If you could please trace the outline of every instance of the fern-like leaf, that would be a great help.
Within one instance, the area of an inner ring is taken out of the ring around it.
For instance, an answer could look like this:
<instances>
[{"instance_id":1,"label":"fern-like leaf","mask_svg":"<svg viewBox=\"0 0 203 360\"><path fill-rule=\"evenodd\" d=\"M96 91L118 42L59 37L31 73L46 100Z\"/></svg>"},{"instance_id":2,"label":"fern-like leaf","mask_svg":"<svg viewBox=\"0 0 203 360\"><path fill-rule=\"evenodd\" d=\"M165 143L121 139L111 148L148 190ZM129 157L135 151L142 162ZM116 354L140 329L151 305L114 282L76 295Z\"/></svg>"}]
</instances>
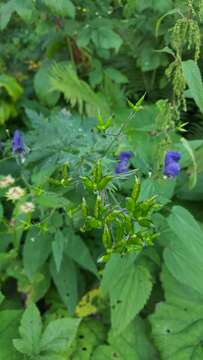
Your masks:
<instances>
[{"instance_id":1,"label":"fern-like leaf","mask_svg":"<svg viewBox=\"0 0 203 360\"><path fill-rule=\"evenodd\" d=\"M78 77L76 72L71 64L65 63L55 63L52 67L50 74L50 79L52 90L56 90L62 92L64 95L66 100L70 103L71 107L77 106L80 114L85 113L90 116L95 115L99 112L106 114L109 114L110 110L108 104L100 93L96 93L92 91L89 85Z\"/></svg>"}]
</instances>

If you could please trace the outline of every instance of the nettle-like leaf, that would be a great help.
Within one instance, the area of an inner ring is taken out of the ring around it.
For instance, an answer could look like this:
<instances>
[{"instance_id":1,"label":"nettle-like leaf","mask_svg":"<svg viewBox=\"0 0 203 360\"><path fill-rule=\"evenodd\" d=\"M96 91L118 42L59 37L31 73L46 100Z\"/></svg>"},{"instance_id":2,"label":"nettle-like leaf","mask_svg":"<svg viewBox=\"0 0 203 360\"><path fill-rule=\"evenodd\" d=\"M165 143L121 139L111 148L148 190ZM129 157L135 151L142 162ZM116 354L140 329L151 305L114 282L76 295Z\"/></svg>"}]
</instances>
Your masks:
<instances>
[{"instance_id":1,"label":"nettle-like leaf","mask_svg":"<svg viewBox=\"0 0 203 360\"><path fill-rule=\"evenodd\" d=\"M16 349L20 352L27 355L31 356L35 356L39 354L40 350L39 346L41 337L42 329L42 323L39 311L35 305L31 304L26 310L23 315L21 320L21 324L19 330L20 336L21 334L21 339L15 339L13 342Z\"/></svg>"},{"instance_id":2,"label":"nettle-like leaf","mask_svg":"<svg viewBox=\"0 0 203 360\"><path fill-rule=\"evenodd\" d=\"M60 269L61 270L57 271L56 265L54 260L52 259L50 266L51 275L52 275L55 284L60 295L62 300L67 307L70 314L73 314L77 303L78 297L77 273L77 267L72 259L65 255L61 264Z\"/></svg>"},{"instance_id":3,"label":"nettle-like leaf","mask_svg":"<svg viewBox=\"0 0 203 360\"><path fill-rule=\"evenodd\" d=\"M106 329L104 324L99 320L91 318L86 318L86 319L82 321L79 327L78 332L76 338L71 347L69 357L70 355L70 359L75 360L89 360L97 346L101 345L102 344L106 341Z\"/></svg>"},{"instance_id":4,"label":"nettle-like leaf","mask_svg":"<svg viewBox=\"0 0 203 360\"><path fill-rule=\"evenodd\" d=\"M30 281L33 277L46 261L48 257L51 252L51 244L52 238L49 233L44 233L35 228L31 228L28 233L26 237L26 239L23 250L23 262L26 275L29 277Z\"/></svg>"},{"instance_id":5,"label":"nettle-like leaf","mask_svg":"<svg viewBox=\"0 0 203 360\"><path fill-rule=\"evenodd\" d=\"M15 12L25 21L29 21L31 20L34 9L34 2L29 0L11 0L6 2L6 3L1 5L0 10L0 30L4 30L8 24L14 12Z\"/></svg>"},{"instance_id":6,"label":"nettle-like leaf","mask_svg":"<svg viewBox=\"0 0 203 360\"><path fill-rule=\"evenodd\" d=\"M156 351L154 347L149 338L149 336L146 322L137 317L133 322L128 325L128 326L120 335L115 337L111 332L109 335L109 345L102 345L97 348L93 354L92 360L104 360L108 359L128 360L156 360L158 359Z\"/></svg>"},{"instance_id":7,"label":"nettle-like leaf","mask_svg":"<svg viewBox=\"0 0 203 360\"><path fill-rule=\"evenodd\" d=\"M201 360L203 357L202 339L203 333L203 321L202 317L203 309L203 296L192 288L182 284L175 279L168 271L166 267L164 267L161 278L165 293L166 302L158 304L154 314L149 317L152 325L152 333L154 341L160 352L162 360L192 360L190 359Z\"/></svg>"},{"instance_id":8,"label":"nettle-like leaf","mask_svg":"<svg viewBox=\"0 0 203 360\"><path fill-rule=\"evenodd\" d=\"M39 311L35 305L31 303L25 311L22 317L21 324L19 331L22 339L14 339L13 343L16 349L23 354L28 355L30 359L39 360L37 359L63 360L65 355L68 351L76 335L77 330L80 322L80 319L67 318L59 319L50 322L47 326L43 332L42 326L42 322L41 317Z\"/></svg>"},{"instance_id":9,"label":"nettle-like leaf","mask_svg":"<svg viewBox=\"0 0 203 360\"><path fill-rule=\"evenodd\" d=\"M75 17L75 10L76 12L75 6L72 1L68 0L56 0L58 1L52 0L42 0L51 11L54 15L63 16L67 16L73 18Z\"/></svg>"},{"instance_id":10,"label":"nettle-like leaf","mask_svg":"<svg viewBox=\"0 0 203 360\"><path fill-rule=\"evenodd\" d=\"M179 281L184 284L189 286L198 292L203 295L203 285L202 281L203 265L202 259L203 257L203 232L199 225L191 214L185 209L179 206L175 206L172 210L170 217L169 215L168 223L171 230L170 241L164 252L164 259L167 266L172 275Z\"/></svg>"},{"instance_id":11,"label":"nettle-like leaf","mask_svg":"<svg viewBox=\"0 0 203 360\"><path fill-rule=\"evenodd\" d=\"M77 235L70 228L66 228L63 232L65 238L67 239L65 249L65 253L77 263L82 267L87 270L88 270L94 274L97 275L97 269L95 263L94 263L88 248L85 244L81 237Z\"/></svg>"},{"instance_id":12,"label":"nettle-like leaf","mask_svg":"<svg viewBox=\"0 0 203 360\"><path fill-rule=\"evenodd\" d=\"M2 359L21 360L22 358L21 354L19 354L13 346L12 341L18 334L18 328L22 312L21 310L13 310L9 309L11 310L6 310L0 311L0 358Z\"/></svg>"},{"instance_id":13,"label":"nettle-like leaf","mask_svg":"<svg viewBox=\"0 0 203 360\"><path fill-rule=\"evenodd\" d=\"M105 114L109 114L110 112L109 106L104 98L100 94L96 94L90 87L87 83L82 80L80 80L73 66L69 63L57 63L52 66L50 73L50 77L51 89L59 91L63 93L67 101L70 102L71 107L75 107L77 105L79 112L82 113L85 111L88 116L96 115L100 112Z\"/></svg>"},{"instance_id":14,"label":"nettle-like leaf","mask_svg":"<svg viewBox=\"0 0 203 360\"><path fill-rule=\"evenodd\" d=\"M111 313L112 329L115 334L119 334L124 331L124 330L145 305L150 295L152 288L152 280L149 272L147 268L133 261L128 261L122 258L118 255L113 255L107 265L103 275L102 288L103 291L109 293L111 306Z\"/></svg>"}]
</instances>

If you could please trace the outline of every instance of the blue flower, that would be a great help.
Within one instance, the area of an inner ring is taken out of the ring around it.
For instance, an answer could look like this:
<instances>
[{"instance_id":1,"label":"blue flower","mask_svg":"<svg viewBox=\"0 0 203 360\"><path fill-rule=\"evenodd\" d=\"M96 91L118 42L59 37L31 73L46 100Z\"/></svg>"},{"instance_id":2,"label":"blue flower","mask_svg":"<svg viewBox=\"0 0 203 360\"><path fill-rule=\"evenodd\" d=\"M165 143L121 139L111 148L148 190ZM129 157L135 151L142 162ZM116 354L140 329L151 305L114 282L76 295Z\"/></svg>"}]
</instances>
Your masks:
<instances>
[{"instance_id":1,"label":"blue flower","mask_svg":"<svg viewBox=\"0 0 203 360\"><path fill-rule=\"evenodd\" d=\"M132 157L132 153L130 152L124 151L120 153L119 157L119 161L116 167L115 172L118 174L123 173L127 173L128 171L128 163L131 157Z\"/></svg>"},{"instance_id":2,"label":"blue flower","mask_svg":"<svg viewBox=\"0 0 203 360\"><path fill-rule=\"evenodd\" d=\"M168 177L175 177L179 175L181 169L180 167L179 160L181 159L181 155L179 152L173 151L168 151L165 156L164 167L164 175L166 175Z\"/></svg>"},{"instance_id":3,"label":"blue flower","mask_svg":"<svg viewBox=\"0 0 203 360\"><path fill-rule=\"evenodd\" d=\"M14 135L12 141L12 149L14 154L22 154L25 150L23 139L23 138L19 130L15 130Z\"/></svg>"}]
</instances>

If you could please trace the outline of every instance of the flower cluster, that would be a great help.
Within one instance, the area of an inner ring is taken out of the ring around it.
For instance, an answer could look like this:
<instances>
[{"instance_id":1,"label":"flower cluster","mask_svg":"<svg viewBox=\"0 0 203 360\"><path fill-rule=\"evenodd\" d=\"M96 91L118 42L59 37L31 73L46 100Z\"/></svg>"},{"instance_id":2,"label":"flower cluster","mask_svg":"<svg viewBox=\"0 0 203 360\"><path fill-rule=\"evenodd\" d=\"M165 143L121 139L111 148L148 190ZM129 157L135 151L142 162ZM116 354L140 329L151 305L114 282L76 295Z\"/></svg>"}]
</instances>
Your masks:
<instances>
[{"instance_id":1,"label":"flower cluster","mask_svg":"<svg viewBox=\"0 0 203 360\"><path fill-rule=\"evenodd\" d=\"M26 202L20 205L20 210L21 212L27 214L25 213L30 213L34 211L35 209L35 207L33 203L31 202Z\"/></svg>"},{"instance_id":2,"label":"flower cluster","mask_svg":"<svg viewBox=\"0 0 203 360\"><path fill-rule=\"evenodd\" d=\"M117 174L126 173L128 172L128 165L129 161L132 156L132 153L130 152L124 151L126 152L121 152L119 156L119 161L116 167L116 170L115 171Z\"/></svg>"},{"instance_id":3,"label":"flower cluster","mask_svg":"<svg viewBox=\"0 0 203 360\"><path fill-rule=\"evenodd\" d=\"M165 156L164 165L164 175L168 177L175 177L179 175L180 171L180 166L179 162L181 158L181 154L179 152L173 151L168 151Z\"/></svg>"},{"instance_id":4,"label":"flower cluster","mask_svg":"<svg viewBox=\"0 0 203 360\"><path fill-rule=\"evenodd\" d=\"M165 176L170 177L175 177L179 175L181 169L180 166L179 162L181 158L181 154L179 152L171 150L167 152L165 156L163 172ZM115 171L117 174L126 173L128 172L128 167L129 161L132 156L131 152L124 151L126 152L121 152L119 156L119 160L116 167Z\"/></svg>"},{"instance_id":5,"label":"flower cluster","mask_svg":"<svg viewBox=\"0 0 203 360\"><path fill-rule=\"evenodd\" d=\"M12 187L6 192L6 196L8 200L16 201L17 200L23 196L25 195L25 190L18 186L14 187Z\"/></svg>"},{"instance_id":6,"label":"flower cluster","mask_svg":"<svg viewBox=\"0 0 203 360\"><path fill-rule=\"evenodd\" d=\"M15 180L11 175L7 175L7 176L1 178L0 181L0 188L4 188L8 187L14 183L15 181Z\"/></svg>"}]
</instances>

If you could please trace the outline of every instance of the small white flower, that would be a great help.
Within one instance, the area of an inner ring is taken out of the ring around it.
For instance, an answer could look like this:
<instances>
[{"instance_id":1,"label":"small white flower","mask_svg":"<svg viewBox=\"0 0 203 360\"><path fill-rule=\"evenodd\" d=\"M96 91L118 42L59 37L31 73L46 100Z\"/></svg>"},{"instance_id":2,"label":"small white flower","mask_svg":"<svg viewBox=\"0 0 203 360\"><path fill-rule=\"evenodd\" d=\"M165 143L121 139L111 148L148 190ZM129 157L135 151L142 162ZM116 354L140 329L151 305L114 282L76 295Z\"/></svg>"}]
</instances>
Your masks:
<instances>
[{"instance_id":1,"label":"small white flower","mask_svg":"<svg viewBox=\"0 0 203 360\"><path fill-rule=\"evenodd\" d=\"M20 211L23 213L30 213L34 211L35 207L33 203L31 202L26 202L20 205Z\"/></svg>"},{"instance_id":2,"label":"small white flower","mask_svg":"<svg viewBox=\"0 0 203 360\"><path fill-rule=\"evenodd\" d=\"M18 186L14 187L12 187L7 191L6 196L8 200L12 200L13 201L17 200L22 197L25 193L25 190Z\"/></svg>"},{"instance_id":3,"label":"small white flower","mask_svg":"<svg viewBox=\"0 0 203 360\"><path fill-rule=\"evenodd\" d=\"M9 176L6 176L0 179L0 188L5 188L11 185L15 182L15 180L11 175L7 175Z\"/></svg>"}]
</instances>

